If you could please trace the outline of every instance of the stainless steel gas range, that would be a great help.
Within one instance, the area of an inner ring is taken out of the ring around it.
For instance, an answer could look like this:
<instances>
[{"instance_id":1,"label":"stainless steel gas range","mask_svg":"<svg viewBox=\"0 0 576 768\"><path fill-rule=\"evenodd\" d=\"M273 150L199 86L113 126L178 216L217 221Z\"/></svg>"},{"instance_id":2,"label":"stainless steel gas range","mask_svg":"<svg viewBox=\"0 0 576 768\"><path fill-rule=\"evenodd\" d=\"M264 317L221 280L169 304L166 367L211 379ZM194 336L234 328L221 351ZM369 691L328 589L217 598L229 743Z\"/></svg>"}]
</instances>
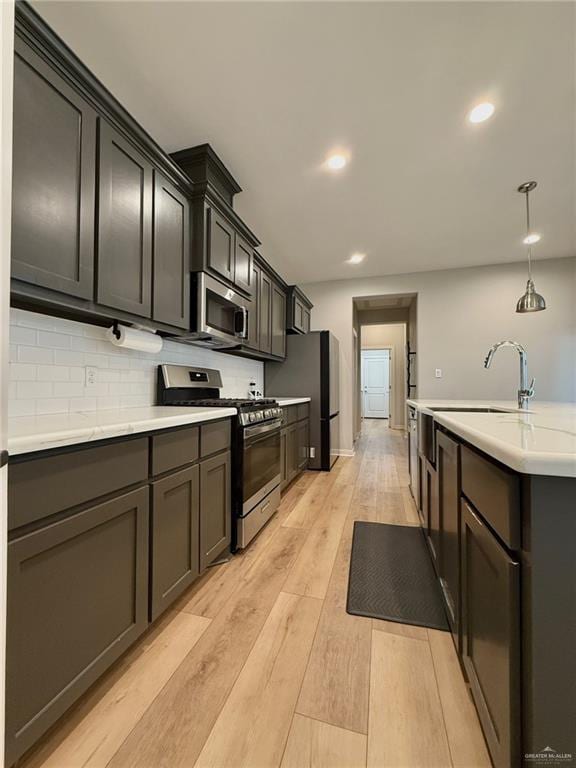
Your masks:
<instances>
[{"instance_id":1,"label":"stainless steel gas range","mask_svg":"<svg viewBox=\"0 0 576 768\"><path fill-rule=\"evenodd\" d=\"M220 398L222 382L219 370L175 365L159 365L157 403L164 406L209 407L231 407L237 409L238 415L233 419L232 440L232 551L246 547L276 511L280 502L280 433L282 410L274 399Z\"/></svg>"}]
</instances>

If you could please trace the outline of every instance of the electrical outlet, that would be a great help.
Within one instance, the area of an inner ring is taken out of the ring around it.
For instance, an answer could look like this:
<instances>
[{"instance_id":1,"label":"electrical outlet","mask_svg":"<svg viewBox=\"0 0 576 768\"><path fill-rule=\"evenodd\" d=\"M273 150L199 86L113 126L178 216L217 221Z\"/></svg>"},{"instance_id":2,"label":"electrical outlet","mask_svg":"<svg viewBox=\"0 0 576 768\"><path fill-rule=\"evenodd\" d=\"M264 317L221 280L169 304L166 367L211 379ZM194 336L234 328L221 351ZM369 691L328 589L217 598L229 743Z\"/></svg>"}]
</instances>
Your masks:
<instances>
[{"instance_id":1,"label":"electrical outlet","mask_svg":"<svg viewBox=\"0 0 576 768\"><path fill-rule=\"evenodd\" d=\"M90 386L96 384L97 376L97 368L92 366L85 366L85 386Z\"/></svg>"},{"instance_id":2,"label":"electrical outlet","mask_svg":"<svg viewBox=\"0 0 576 768\"><path fill-rule=\"evenodd\" d=\"M436 369L435 370L435 377L438 378L442 378L442 369L438 368Z\"/></svg>"}]
</instances>

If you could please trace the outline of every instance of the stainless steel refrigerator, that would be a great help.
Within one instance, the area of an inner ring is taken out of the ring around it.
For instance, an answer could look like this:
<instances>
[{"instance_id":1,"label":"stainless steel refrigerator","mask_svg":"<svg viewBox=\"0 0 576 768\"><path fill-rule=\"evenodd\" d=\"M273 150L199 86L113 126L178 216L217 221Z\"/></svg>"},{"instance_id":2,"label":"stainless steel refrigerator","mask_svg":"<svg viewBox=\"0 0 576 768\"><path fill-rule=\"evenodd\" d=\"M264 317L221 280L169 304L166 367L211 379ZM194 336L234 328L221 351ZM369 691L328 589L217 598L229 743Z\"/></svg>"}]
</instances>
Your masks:
<instances>
[{"instance_id":1,"label":"stainless steel refrigerator","mask_svg":"<svg viewBox=\"0 0 576 768\"><path fill-rule=\"evenodd\" d=\"M287 356L283 362L266 362L265 367L265 396L270 397L310 397L310 452L309 465L310 469L330 470L337 458L340 441L339 413L340 409L339 394L339 341L330 331L313 331L302 335L288 335L287 340Z\"/></svg>"}]
</instances>

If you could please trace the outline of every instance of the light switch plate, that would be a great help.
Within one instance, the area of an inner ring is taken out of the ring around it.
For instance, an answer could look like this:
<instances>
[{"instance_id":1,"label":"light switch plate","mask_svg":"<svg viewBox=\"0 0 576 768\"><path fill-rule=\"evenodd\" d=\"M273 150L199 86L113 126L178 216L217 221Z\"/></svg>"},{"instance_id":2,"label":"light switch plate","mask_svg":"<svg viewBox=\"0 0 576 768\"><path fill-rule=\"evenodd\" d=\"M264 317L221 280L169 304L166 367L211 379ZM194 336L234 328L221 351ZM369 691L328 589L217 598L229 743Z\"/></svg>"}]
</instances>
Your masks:
<instances>
[{"instance_id":1,"label":"light switch plate","mask_svg":"<svg viewBox=\"0 0 576 768\"><path fill-rule=\"evenodd\" d=\"M435 377L438 378L442 378L442 369L438 368L436 369L435 370Z\"/></svg>"}]
</instances>

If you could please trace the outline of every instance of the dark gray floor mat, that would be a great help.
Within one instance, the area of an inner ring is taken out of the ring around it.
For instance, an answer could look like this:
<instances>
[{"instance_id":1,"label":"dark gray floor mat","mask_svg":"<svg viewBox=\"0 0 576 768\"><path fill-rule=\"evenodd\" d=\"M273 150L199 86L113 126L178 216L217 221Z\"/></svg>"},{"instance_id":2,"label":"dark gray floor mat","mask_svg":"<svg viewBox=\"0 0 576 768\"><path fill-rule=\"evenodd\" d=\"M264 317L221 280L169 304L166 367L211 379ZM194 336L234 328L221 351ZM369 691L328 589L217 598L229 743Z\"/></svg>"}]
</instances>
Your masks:
<instances>
[{"instance_id":1,"label":"dark gray floor mat","mask_svg":"<svg viewBox=\"0 0 576 768\"><path fill-rule=\"evenodd\" d=\"M448 631L448 626L439 583L436 577L423 533L419 527L356 521L354 528L348 587L347 613Z\"/></svg>"}]
</instances>

